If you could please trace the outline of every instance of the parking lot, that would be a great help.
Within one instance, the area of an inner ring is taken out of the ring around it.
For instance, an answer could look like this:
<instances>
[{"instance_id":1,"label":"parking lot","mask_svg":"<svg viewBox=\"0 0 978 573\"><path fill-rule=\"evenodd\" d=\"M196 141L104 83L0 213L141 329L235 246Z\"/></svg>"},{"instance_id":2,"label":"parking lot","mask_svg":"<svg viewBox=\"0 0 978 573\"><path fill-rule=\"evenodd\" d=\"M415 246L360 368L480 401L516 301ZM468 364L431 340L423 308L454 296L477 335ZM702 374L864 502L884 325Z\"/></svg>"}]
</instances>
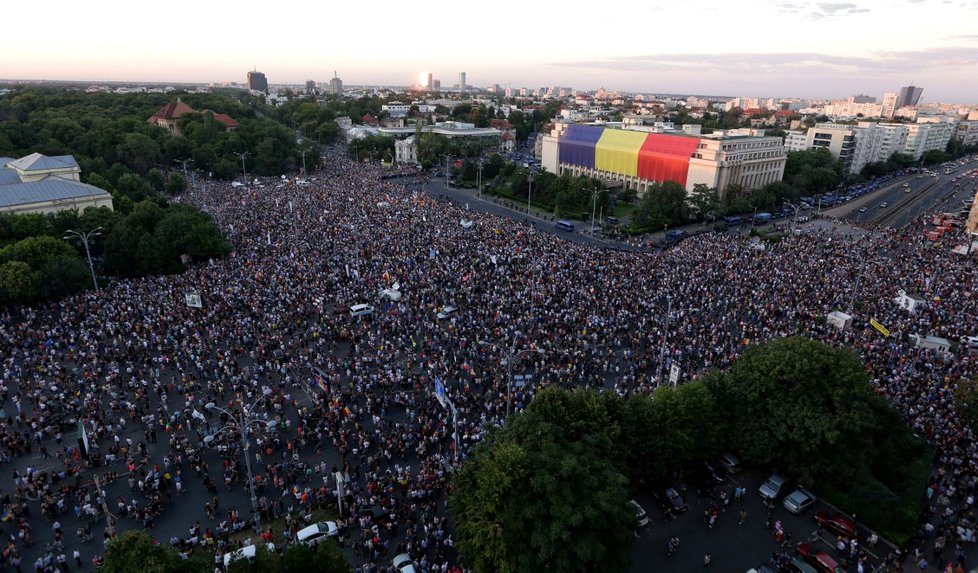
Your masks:
<instances>
[{"instance_id":1,"label":"parking lot","mask_svg":"<svg viewBox=\"0 0 978 573\"><path fill-rule=\"evenodd\" d=\"M636 497L650 517L650 524L640 530L632 554L630 573L644 573L666 571L673 573L704 571L704 553L711 553L711 569L724 572L745 572L771 559L772 554L784 551L791 555L799 542L811 540L816 525L813 518L815 511L825 511L835 515L838 510L818 500L813 508L795 516L784 508L780 496L770 513L770 526L768 522L769 512L757 490L771 472L749 469L730 477L727 483L717 489L717 495L711 497L698 494L692 486L687 487L684 497L690 509L667 522L657 500L646 490ZM893 549L881 541L876 548L867 548L865 542L869 532L858 528L859 541L868 557L865 568L867 572ZM709 527L704 516L713 507L722 508L718 491L723 490L732 500L737 487L746 488L741 501L733 500L727 509L720 509L713 528ZM824 533L813 544L833 556L837 556L835 535ZM784 547L777 542L774 526L779 520L788 540ZM680 538L680 550L667 556L667 542L674 537ZM746 523L740 524L741 510L746 511ZM789 483L784 495L792 492L796 484Z\"/></svg>"}]
</instances>

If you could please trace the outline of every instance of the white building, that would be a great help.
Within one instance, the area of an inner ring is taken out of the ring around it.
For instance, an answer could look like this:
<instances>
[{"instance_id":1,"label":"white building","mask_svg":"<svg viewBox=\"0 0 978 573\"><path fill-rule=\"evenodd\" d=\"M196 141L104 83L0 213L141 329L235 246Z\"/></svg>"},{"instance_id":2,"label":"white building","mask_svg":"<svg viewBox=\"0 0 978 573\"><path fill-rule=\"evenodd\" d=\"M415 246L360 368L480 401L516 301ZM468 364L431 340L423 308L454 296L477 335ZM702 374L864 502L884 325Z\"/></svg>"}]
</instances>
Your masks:
<instances>
[{"instance_id":1,"label":"white building","mask_svg":"<svg viewBox=\"0 0 978 573\"><path fill-rule=\"evenodd\" d=\"M413 135L403 139L399 139L395 141L395 148L396 162L406 164L418 164L417 153L414 136Z\"/></svg>"},{"instance_id":2,"label":"white building","mask_svg":"<svg viewBox=\"0 0 978 573\"><path fill-rule=\"evenodd\" d=\"M81 211L88 207L106 207L112 210L112 198L108 191L80 182L80 168L72 156L46 156L39 153L34 153L18 159L0 157L0 212L17 213L51 213L72 209Z\"/></svg>"},{"instance_id":3,"label":"white building","mask_svg":"<svg viewBox=\"0 0 978 573\"><path fill-rule=\"evenodd\" d=\"M674 180L690 192L697 183L717 188L722 197L729 185L738 184L749 190L782 180L786 158L781 138L761 136L759 131L750 129L721 131L706 135L688 135L677 133L659 133L599 126L562 123L557 124L550 134L541 137L541 165L551 173L581 175L616 183L644 194L653 183Z\"/></svg>"},{"instance_id":4,"label":"white building","mask_svg":"<svg viewBox=\"0 0 978 573\"><path fill-rule=\"evenodd\" d=\"M790 151L798 151L821 148L827 148L835 159L842 161L849 173L858 173L869 163L888 160L894 151L902 151L906 138L906 129L902 132L884 128L874 122L861 122L856 126L845 124L819 123L805 132L797 131L789 131L785 139L785 150Z\"/></svg>"},{"instance_id":5,"label":"white building","mask_svg":"<svg viewBox=\"0 0 978 573\"><path fill-rule=\"evenodd\" d=\"M785 152L802 151L807 150L809 147L807 139L807 133L804 131L791 130L786 133L784 142Z\"/></svg>"},{"instance_id":6,"label":"white building","mask_svg":"<svg viewBox=\"0 0 978 573\"><path fill-rule=\"evenodd\" d=\"M887 119L892 119L895 113L898 94L890 92L891 93L885 93L883 97L881 111L881 117Z\"/></svg>"},{"instance_id":7,"label":"white building","mask_svg":"<svg viewBox=\"0 0 978 573\"><path fill-rule=\"evenodd\" d=\"M966 120L958 122L957 130L954 137L959 140L964 146L974 145L978 144L978 120Z\"/></svg>"},{"instance_id":8,"label":"white building","mask_svg":"<svg viewBox=\"0 0 978 573\"><path fill-rule=\"evenodd\" d=\"M903 152L913 156L915 160L920 160L926 151L937 150L944 151L957 129L957 121L945 121L940 118L932 118L936 121L926 121L922 123L902 124L907 130L907 137Z\"/></svg>"},{"instance_id":9,"label":"white building","mask_svg":"<svg viewBox=\"0 0 978 573\"><path fill-rule=\"evenodd\" d=\"M387 112L389 116L394 118L407 116L412 105L399 102L391 102L381 106L382 111Z\"/></svg>"}]
</instances>

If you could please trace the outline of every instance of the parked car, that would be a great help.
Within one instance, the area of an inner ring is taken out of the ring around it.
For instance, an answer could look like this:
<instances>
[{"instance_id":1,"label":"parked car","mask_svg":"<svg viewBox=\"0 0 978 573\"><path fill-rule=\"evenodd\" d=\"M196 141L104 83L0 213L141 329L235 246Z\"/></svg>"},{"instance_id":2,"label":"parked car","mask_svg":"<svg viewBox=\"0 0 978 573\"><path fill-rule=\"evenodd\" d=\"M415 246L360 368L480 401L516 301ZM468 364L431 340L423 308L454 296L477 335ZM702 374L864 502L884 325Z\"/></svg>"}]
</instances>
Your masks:
<instances>
[{"instance_id":1,"label":"parked car","mask_svg":"<svg viewBox=\"0 0 978 573\"><path fill-rule=\"evenodd\" d=\"M887 202L883 202L878 206L881 208L886 208L888 207L888 203Z\"/></svg>"},{"instance_id":2,"label":"parked car","mask_svg":"<svg viewBox=\"0 0 978 573\"><path fill-rule=\"evenodd\" d=\"M459 308L455 306L444 306L441 311L437 313L437 319L444 319L448 318L454 314Z\"/></svg>"},{"instance_id":3,"label":"parked car","mask_svg":"<svg viewBox=\"0 0 978 573\"><path fill-rule=\"evenodd\" d=\"M633 509L635 513L636 519L639 527L643 527L649 525L649 518L646 511L642 507L636 500L632 499L628 503Z\"/></svg>"},{"instance_id":4,"label":"parked car","mask_svg":"<svg viewBox=\"0 0 978 573\"><path fill-rule=\"evenodd\" d=\"M229 567L232 562L239 559L253 560L257 554L257 545L248 545L232 552L226 553L223 556L223 561L225 570ZM275 546L271 543L267 543L266 548L268 552L273 553L275 552Z\"/></svg>"},{"instance_id":5,"label":"parked car","mask_svg":"<svg viewBox=\"0 0 978 573\"><path fill-rule=\"evenodd\" d=\"M408 553L403 553L394 557L392 564L399 573L416 573L416 569Z\"/></svg>"},{"instance_id":6,"label":"parked car","mask_svg":"<svg viewBox=\"0 0 978 573\"><path fill-rule=\"evenodd\" d=\"M716 458L716 462L720 464L729 474L735 474L740 472L741 468L739 459L733 454L729 452L723 452Z\"/></svg>"},{"instance_id":7,"label":"parked car","mask_svg":"<svg viewBox=\"0 0 978 573\"><path fill-rule=\"evenodd\" d=\"M670 511L678 513L685 512L688 508L687 504L682 496L681 492L674 487L660 487L653 489L653 496L658 500L663 511Z\"/></svg>"},{"instance_id":8,"label":"parked car","mask_svg":"<svg viewBox=\"0 0 978 573\"><path fill-rule=\"evenodd\" d=\"M781 573L818 573L817 569L798 556L792 556L789 561L783 564L781 568Z\"/></svg>"},{"instance_id":9,"label":"parked car","mask_svg":"<svg viewBox=\"0 0 978 573\"><path fill-rule=\"evenodd\" d=\"M296 534L296 541L313 547L324 539L338 535L338 528L336 523L332 521L328 521L313 524L300 530Z\"/></svg>"},{"instance_id":10,"label":"parked car","mask_svg":"<svg viewBox=\"0 0 978 573\"><path fill-rule=\"evenodd\" d=\"M815 568L818 573L845 573L845 570L839 566L837 561L831 556L825 552L812 547L810 543L801 543L796 547L796 552L802 559Z\"/></svg>"},{"instance_id":11,"label":"parked car","mask_svg":"<svg viewBox=\"0 0 978 573\"><path fill-rule=\"evenodd\" d=\"M700 461L692 463L686 470L685 477L687 482L694 487L698 493L704 493L713 491L719 485L723 484L727 481L725 469L717 463L709 461Z\"/></svg>"},{"instance_id":12,"label":"parked car","mask_svg":"<svg viewBox=\"0 0 978 573\"><path fill-rule=\"evenodd\" d=\"M814 505L816 498L812 493L801 487L800 487L783 499L783 506L790 512L794 514L800 514L809 509Z\"/></svg>"},{"instance_id":13,"label":"parked car","mask_svg":"<svg viewBox=\"0 0 978 573\"><path fill-rule=\"evenodd\" d=\"M375 309L371 305L365 304L357 304L349 307L349 312L350 316L355 317L363 316L372 314Z\"/></svg>"},{"instance_id":14,"label":"parked car","mask_svg":"<svg viewBox=\"0 0 978 573\"><path fill-rule=\"evenodd\" d=\"M824 511L817 511L814 516L815 522L821 527L837 535L847 538L853 538L856 534L856 526L853 520L839 513L831 515Z\"/></svg>"},{"instance_id":15,"label":"parked car","mask_svg":"<svg viewBox=\"0 0 978 573\"><path fill-rule=\"evenodd\" d=\"M779 474L774 473L760 486L759 491L760 494L763 498L773 500L777 499L784 492L787 479Z\"/></svg>"}]
</instances>

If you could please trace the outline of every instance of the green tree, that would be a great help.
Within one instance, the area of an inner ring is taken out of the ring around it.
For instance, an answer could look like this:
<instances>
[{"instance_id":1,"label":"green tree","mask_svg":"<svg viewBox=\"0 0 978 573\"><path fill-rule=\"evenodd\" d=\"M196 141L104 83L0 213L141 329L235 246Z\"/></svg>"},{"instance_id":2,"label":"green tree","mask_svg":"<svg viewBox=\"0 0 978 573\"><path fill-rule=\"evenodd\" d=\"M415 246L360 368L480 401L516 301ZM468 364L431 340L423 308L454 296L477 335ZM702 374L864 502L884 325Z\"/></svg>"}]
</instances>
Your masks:
<instances>
[{"instance_id":1,"label":"green tree","mask_svg":"<svg viewBox=\"0 0 978 573\"><path fill-rule=\"evenodd\" d=\"M617 436L603 398L593 391L567 391L551 387L540 392L525 412L513 416L502 429L476 448L472 458L456 476L450 506L457 523L458 551L477 573L534 571L579 572L617 571L627 566L628 554L633 539L634 517L627 505L626 479L610 460L613 434Z\"/></svg>"},{"instance_id":2,"label":"green tree","mask_svg":"<svg viewBox=\"0 0 978 573\"><path fill-rule=\"evenodd\" d=\"M27 213L14 216L11 228L13 238L25 238L43 235L48 235L52 233L52 227L51 222L44 214L38 213Z\"/></svg>"},{"instance_id":3,"label":"green tree","mask_svg":"<svg viewBox=\"0 0 978 573\"><path fill-rule=\"evenodd\" d=\"M38 271L49 261L54 259L78 257L77 253L66 241L50 236L37 236L23 239L0 250L0 261L20 261L28 264L33 271Z\"/></svg>"},{"instance_id":4,"label":"green tree","mask_svg":"<svg viewBox=\"0 0 978 573\"><path fill-rule=\"evenodd\" d=\"M126 173L120 177L116 185L116 189L121 195L126 197L136 203L155 196L155 191L151 185L143 178L133 173Z\"/></svg>"},{"instance_id":5,"label":"green tree","mask_svg":"<svg viewBox=\"0 0 978 573\"><path fill-rule=\"evenodd\" d=\"M708 186L704 184L695 184L693 190L689 196L689 202L695 212L700 220L708 213L717 209L720 203L719 199L719 195L716 188Z\"/></svg>"},{"instance_id":6,"label":"green tree","mask_svg":"<svg viewBox=\"0 0 978 573\"><path fill-rule=\"evenodd\" d=\"M120 537L109 542L106 547L104 563L98 570L107 573L211 573L214 564L206 559L194 556L188 559L182 559L176 551L157 543L147 534L141 531L129 530Z\"/></svg>"},{"instance_id":7,"label":"green tree","mask_svg":"<svg viewBox=\"0 0 978 573\"><path fill-rule=\"evenodd\" d=\"M180 173L171 173L165 184L165 191L172 195L178 195L184 192L187 188L188 184L185 178Z\"/></svg>"},{"instance_id":8,"label":"green tree","mask_svg":"<svg viewBox=\"0 0 978 573\"><path fill-rule=\"evenodd\" d=\"M780 464L804 482L834 472L851 475L865 465L867 451L873 445L866 440L873 425L870 402L874 395L869 387L867 371L851 352L834 348L822 343L800 338L784 338L746 351L729 371L729 382L735 399L733 433L745 460L763 465Z\"/></svg>"},{"instance_id":9,"label":"green tree","mask_svg":"<svg viewBox=\"0 0 978 573\"><path fill-rule=\"evenodd\" d=\"M0 264L0 305L7 304L32 302L39 297L38 282L38 273L33 272L27 263L20 261L11 261Z\"/></svg>"},{"instance_id":10,"label":"green tree","mask_svg":"<svg viewBox=\"0 0 978 573\"><path fill-rule=\"evenodd\" d=\"M281 560L281 572L286 573L349 573L351 569L339 548L330 538L317 544L314 550L303 544L293 545L286 551Z\"/></svg>"},{"instance_id":11,"label":"green tree","mask_svg":"<svg viewBox=\"0 0 978 573\"><path fill-rule=\"evenodd\" d=\"M689 220L685 189L678 183L670 181L651 184L633 214L634 226L638 228L654 229L669 226L673 227L685 224Z\"/></svg>"},{"instance_id":12,"label":"green tree","mask_svg":"<svg viewBox=\"0 0 978 573\"><path fill-rule=\"evenodd\" d=\"M40 276L41 284L40 295L44 298L56 298L71 294L92 286L90 271L86 263L76 256L60 257L47 260L40 269Z\"/></svg>"},{"instance_id":13,"label":"green tree","mask_svg":"<svg viewBox=\"0 0 978 573\"><path fill-rule=\"evenodd\" d=\"M159 144L151 138L140 133L129 133L116 148L118 160L137 173L146 174L150 168L159 163L161 156L161 150Z\"/></svg>"}]
</instances>

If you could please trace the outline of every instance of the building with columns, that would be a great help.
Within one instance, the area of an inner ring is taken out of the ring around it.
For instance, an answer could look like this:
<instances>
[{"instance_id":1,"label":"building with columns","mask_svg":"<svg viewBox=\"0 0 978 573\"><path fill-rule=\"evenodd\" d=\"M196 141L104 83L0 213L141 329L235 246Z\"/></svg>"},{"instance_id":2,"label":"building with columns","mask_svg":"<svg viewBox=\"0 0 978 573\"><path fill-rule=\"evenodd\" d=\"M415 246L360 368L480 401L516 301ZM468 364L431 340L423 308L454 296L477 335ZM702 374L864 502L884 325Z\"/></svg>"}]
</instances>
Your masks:
<instances>
[{"instance_id":1,"label":"building with columns","mask_svg":"<svg viewBox=\"0 0 978 573\"><path fill-rule=\"evenodd\" d=\"M617 183L643 194L654 182L675 181L691 192L697 183L716 188L722 197L730 184L738 184L749 190L782 180L786 159L782 138L763 136L761 131L746 129L720 131L709 134L660 133L643 130L568 123L557 123L551 133L542 137L541 162L543 167L556 174L582 175Z\"/></svg>"}]
</instances>

